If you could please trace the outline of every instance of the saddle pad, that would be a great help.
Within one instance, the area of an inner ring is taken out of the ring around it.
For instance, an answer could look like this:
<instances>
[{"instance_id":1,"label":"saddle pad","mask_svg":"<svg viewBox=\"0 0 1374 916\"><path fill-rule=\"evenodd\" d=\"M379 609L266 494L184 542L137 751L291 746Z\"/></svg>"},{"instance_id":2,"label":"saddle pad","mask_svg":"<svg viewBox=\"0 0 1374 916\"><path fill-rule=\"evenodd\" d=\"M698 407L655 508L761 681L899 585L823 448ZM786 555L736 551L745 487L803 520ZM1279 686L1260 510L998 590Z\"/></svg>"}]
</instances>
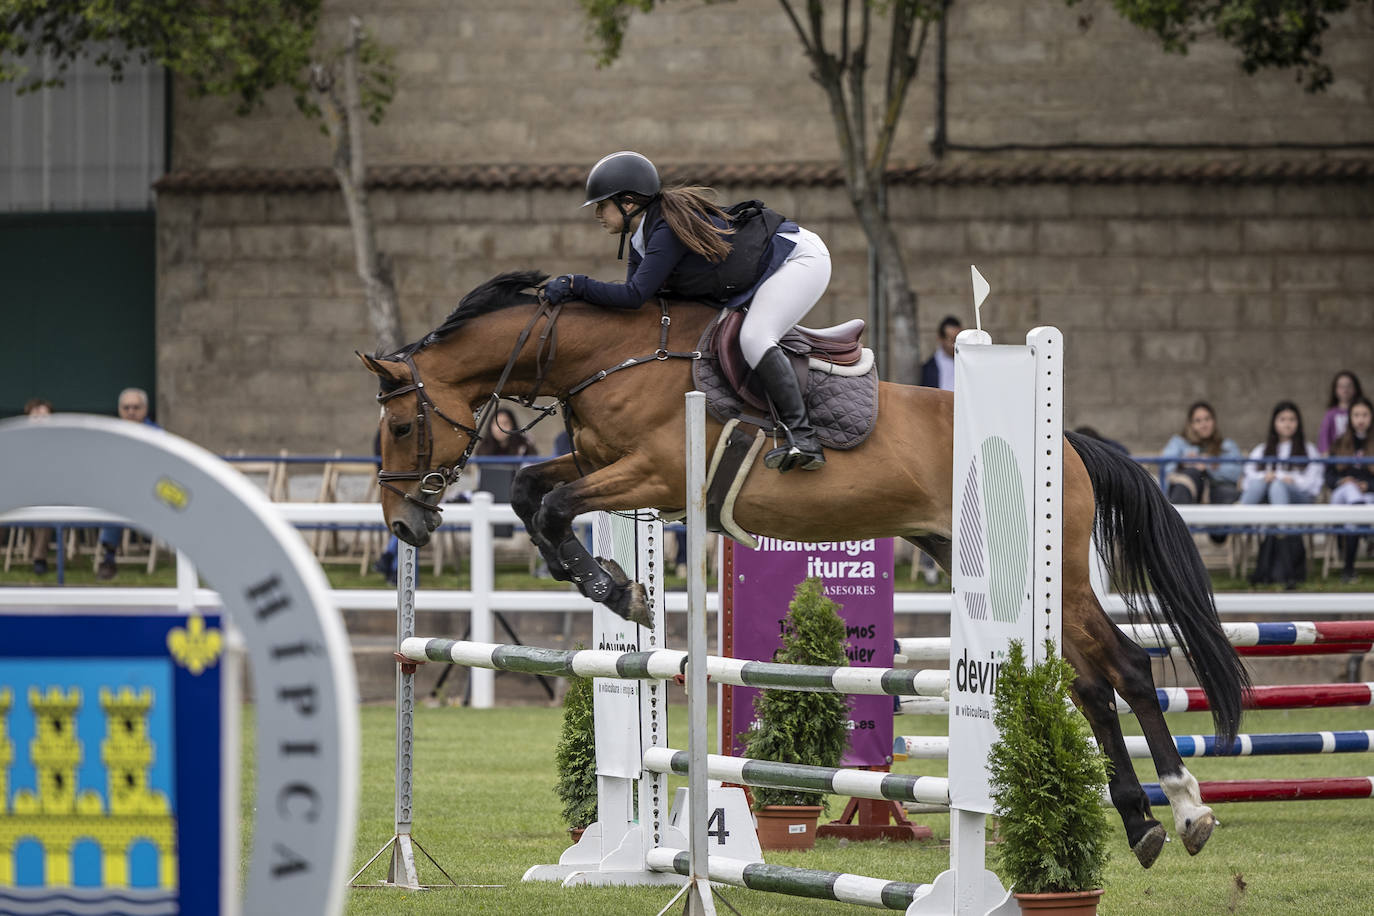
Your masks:
<instances>
[{"instance_id":1,"label":"saddle pad","mask_svg":"<svg viewBox=\"0 0 1374 916\"><path fill-rule=\"evenodd\" d=\"M853 449L867 440L876 422L878 407L878 380L875 366L865 375L846 377L809 369L805 397L810 420L824 446L840 450ZM725 423L734 418L758 426L769 436L781 435L781 430L774 430L771 417L760 417L752 407L744 403L727 382L718 361L708 347L711 331L709 327L698 344L704 356L693 362L693 378L696 389L706 394L708 410L717 421Z\"/></svg>"}]
</instances>

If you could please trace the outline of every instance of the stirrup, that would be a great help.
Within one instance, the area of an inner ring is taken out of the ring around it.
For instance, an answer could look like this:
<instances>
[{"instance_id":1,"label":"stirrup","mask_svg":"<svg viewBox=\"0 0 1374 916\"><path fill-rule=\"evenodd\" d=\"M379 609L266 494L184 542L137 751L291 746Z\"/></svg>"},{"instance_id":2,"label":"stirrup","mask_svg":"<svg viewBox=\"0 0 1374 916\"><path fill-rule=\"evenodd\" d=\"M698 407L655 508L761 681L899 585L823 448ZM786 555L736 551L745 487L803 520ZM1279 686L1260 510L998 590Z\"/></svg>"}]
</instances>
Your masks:
<instances>
[{"instance_id":1,"label":"stirrup","mask_svg":"<svg viewBox=\"0 0 1374 916\"><path fill-rule=\"evenodd\" d=\"M784 473L798 467L804 470L816 470L824 466L825 462L823 451L819 453L808 453L795 444L791 443L770 450L765 454L764 461L765 467L772 469L777 469Z\"/></svg>"}]
</instances>

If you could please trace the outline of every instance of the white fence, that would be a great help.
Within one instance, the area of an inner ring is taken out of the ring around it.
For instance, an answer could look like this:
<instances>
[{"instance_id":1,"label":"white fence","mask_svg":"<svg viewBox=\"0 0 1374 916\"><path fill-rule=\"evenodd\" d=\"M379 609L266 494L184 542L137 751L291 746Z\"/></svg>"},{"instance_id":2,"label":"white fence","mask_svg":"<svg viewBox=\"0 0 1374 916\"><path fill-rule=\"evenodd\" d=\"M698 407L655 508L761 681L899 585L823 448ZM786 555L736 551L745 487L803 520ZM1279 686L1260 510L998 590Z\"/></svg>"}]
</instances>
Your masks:
<instances>
[{"instance_id":1,"label":"white fence","mask_svg":"<svg viewBox=\"0 0 1374 916\"><path fill-rule=\"evenodd\" d=\"M89 587L55 589L50 586L0 588L0 607L60 605L114 607L185 606L189 599L196 607L216 608L220 603L216 591L196 587L195 568L183 560L178 563L177 586L171 588ZM1179 512L1187 523L1194 525L1374 525L1374 505L1336 506L1322 504L1279 506L1179 506ZM590 611L592 602L571 590L530 591L422 589L417 593L416 610L491 612L545 612ZM1374 593L1317 593L1300 591L1281 594L1224 592L1216 595L1219 612L1267 615L1374 613ZM479 580L491 583L496 561L490 531L493 525L520 523L510 505L493 503L490 494L476 492L471 503L445 504L443 527L468 529L488 535L470 538L470 563ZM298 526L383 524L381 506L376 503L274 503L288 522ZM0 524L55 524L114 525L128 521L100 510L44 505L0 514ZM334 589L332 595L339 609L395 612L395 589ZM949 614L950 600L948 593L898 591L893 608L897 614ZM686 612L686 592L668 592L668 612ZM1109 613L1124 613L1126 607L1118 596L1109 596L1106 602ZM717 610L717 596L708 597L708 610ZM590 523L590 517L579 517L578 524Z\"/></svg>"}]
</instances>

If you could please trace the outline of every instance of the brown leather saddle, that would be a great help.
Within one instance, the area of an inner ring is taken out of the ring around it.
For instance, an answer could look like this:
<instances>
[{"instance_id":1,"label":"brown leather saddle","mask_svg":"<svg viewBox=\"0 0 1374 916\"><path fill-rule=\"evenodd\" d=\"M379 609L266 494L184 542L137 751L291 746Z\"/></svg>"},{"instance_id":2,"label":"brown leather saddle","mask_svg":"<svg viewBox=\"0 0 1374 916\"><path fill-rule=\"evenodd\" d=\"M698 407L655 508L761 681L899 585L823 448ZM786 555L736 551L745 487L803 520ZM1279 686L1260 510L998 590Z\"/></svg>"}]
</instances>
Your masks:
<instances>
[{"instance_id":1,"label":"brown leather saddle","mask_svg":"<svg viewBox=\"0 0 1374 916\"><path fill-rule=\"evenodd\" d=\"M854 319L821 330L796 326L781 338L779 345L788 355L799 377L804 392L807 387L807 374L812 360L840 367L856 366L864 356L860 338L865 328L864 319ZM728 310L714 323L708 334L706 350L717 360L724 379L744 403L758 410L768 411L768 401L761 382L746 362L739 343L739 334L745 315L744 310Z\"/></svg>"}]
</instances>

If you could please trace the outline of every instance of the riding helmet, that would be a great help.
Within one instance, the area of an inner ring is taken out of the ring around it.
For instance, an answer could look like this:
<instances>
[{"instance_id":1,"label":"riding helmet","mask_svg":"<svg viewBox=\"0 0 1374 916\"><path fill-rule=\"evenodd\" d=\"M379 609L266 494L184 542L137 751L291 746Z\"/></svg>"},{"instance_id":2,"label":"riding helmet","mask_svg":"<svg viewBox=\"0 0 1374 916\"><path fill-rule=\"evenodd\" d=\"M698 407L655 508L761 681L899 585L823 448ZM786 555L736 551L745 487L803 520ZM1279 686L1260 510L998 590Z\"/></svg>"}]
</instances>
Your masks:
<instances>
[{"instance_id":1,"label":"riding helmet","mask_svg":"<svg viewBox=\"0 0 1374 916\"><path fill-rule=\"evenodd\" d=\"M627 192L651 198L660 193L661 185L656 168L647 157L632 151L620 151L605 156L592 167L587 179L584 207Z\"/></svg>"}]
</instances>

